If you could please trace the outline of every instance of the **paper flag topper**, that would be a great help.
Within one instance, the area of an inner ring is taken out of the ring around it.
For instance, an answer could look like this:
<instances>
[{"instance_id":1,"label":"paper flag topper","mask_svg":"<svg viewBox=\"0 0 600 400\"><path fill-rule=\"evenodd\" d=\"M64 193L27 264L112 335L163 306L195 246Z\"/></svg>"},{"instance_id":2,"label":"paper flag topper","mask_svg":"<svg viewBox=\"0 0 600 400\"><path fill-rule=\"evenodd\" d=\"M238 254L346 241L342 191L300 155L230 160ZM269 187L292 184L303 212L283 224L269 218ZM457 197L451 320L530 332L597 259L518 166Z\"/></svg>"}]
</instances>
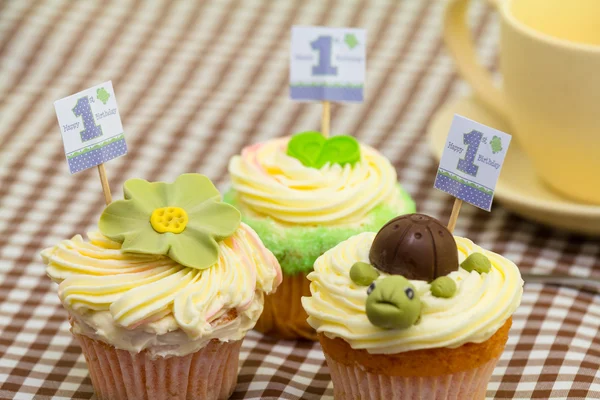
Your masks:
<instances>
[{"instance_id":1,"label":"paper flag topper","mask_svg":"<svg viewBox=\"0 0 600 400\"><path fill-rule=\"evenodd\" d=\"M127 153L127 148L112 82L109 81L56 101L54 104L63 140L64 148L69 168L72 174L98 165Z\"/></svg>"},{"instance_id":2,"label":"paper flag topper","mask_svg":"<svg viewBox=\"0 0 600 400\"><path fill-rule=\"evenodd\" d=\"M511 135L455 114L448 136L438 169L434 187L484 210L490 211L496 185L511 139Z\"/></svg>"},{"instance_id":3,"label":"paper flag topper","mask_svg":"<svg viewBox=\"0 0 600 400\"><path fill-rule=\"evenodd\" d=\"M362 102L366 63L366 33L365 29L347 28L310 27L294 26L291 33L290 76L290 95L293 100L309 100L343 102Z\"/></svg>"}]
</instances>

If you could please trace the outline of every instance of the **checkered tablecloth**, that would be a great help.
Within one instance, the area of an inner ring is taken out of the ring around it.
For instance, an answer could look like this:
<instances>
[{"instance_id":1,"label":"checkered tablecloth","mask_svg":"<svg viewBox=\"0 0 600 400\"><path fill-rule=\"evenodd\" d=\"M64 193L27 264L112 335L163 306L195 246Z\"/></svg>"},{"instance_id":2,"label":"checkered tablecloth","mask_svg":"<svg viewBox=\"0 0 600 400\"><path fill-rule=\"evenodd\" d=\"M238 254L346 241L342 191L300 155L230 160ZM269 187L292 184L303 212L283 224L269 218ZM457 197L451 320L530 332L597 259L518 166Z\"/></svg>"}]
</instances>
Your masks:
<instances>
[{"instance_id":1,"label":"checkered tablecloth","mask_svg":"<svg viewBox=\"0 0 600 400\"><path fill-rule=\"evenodd\" d=\"M114 195L119 198L123 181L132 177L171 181L182 172L203 172L224 188L227 183L227 160L245 145L302 130L320 128L320 105L292 102L288 97L289 32L292 24L366 27L368 31L367 100L359 105L334 105L332 109L332 133L347 133L381 150L396 165L399 178L416 200L420 211L447 220L454 199L432 188L437 162L430 156L424 137L429 120L444 102L469 90L459 79L440 38L443 2L418 0L289 0L138 1L133 0L83 1L58 0L54 1L0 0L0 399L92 398L93 392L83 356L69 333L65 314L57 298L55 285L46 277L39 250L60 240L93 228L104 205L96 169L69 176L53 106L53 101L110 79L114 84L130 153L105 165ZM528 284L514 321L508 345L488 387L488 399L570 399L600 398L600 296L572 289ZM558 231L521 219L496 204L490 214L465 205L455 232L511 259L525 271L555 271L585 276L600 275L600 244L598 240ZM330 375L318 344L273 340L251 331L242 346L241 369L234 399L332 399ZM482 60L492 68L497 64L498 24L484 1L477 1L470 16Z\"/></svg>"}]
</instances>

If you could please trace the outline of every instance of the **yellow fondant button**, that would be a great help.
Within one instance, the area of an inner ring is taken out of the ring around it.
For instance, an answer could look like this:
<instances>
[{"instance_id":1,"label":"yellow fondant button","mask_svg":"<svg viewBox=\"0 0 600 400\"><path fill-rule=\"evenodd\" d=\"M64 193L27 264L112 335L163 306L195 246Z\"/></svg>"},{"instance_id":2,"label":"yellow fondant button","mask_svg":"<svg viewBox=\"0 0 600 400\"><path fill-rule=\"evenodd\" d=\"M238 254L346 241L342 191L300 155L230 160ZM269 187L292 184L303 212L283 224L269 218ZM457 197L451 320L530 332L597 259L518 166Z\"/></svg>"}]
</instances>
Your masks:
<instances>
[{"instance_id":1,"label":"yellow fondant button","mask_svg":"<svg viewBox=\"0 0 600 400\"><path fill-rule=\"evenodd\" d=\"M185 210L179 207L163 207L155 209L152 213L150 220L152 227L156 232L161 233L169 232L178 234L184 231L188 221L188 216Z\"/></svg>"}]
</instances>

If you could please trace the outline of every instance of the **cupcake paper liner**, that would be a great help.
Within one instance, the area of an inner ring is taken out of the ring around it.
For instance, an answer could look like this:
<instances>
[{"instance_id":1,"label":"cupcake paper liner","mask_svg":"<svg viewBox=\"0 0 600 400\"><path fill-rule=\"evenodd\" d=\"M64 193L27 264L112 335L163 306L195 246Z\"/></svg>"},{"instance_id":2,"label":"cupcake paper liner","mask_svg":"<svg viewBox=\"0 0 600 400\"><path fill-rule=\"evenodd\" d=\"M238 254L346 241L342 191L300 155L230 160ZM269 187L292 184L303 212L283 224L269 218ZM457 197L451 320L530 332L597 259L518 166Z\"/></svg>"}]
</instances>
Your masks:
<instances>
[{"instance_id":1,"label":"cupcake paper liner","mask_svg":"<svg viewBox=\"0 0 600 400\"><path fill-rule=\"evenodd\" d=\"M366 372L360 365L348 366L337 362L325 353L334 387L334 399L339 400L351 399L370 400L392 399L415 400L452 400L485 399L487 386L499 358L495 358L473 369L439 376L423 377L413 377L391 376Z\"/></svg>"},{"instance_id":2,"label":"cupcake paper liner","mask_svg":"<svg viewBox=\"0 0 600 400\"><path fill-rule=\"evenodd\" d=\"M433 348L386 355L382 354L371 354L364 350L353 350L347 342L339 338L331 339L320 333L319 337L330 371L334 388L335 400L354 399L368 400L372 399L435 400L460 400L485 399L486 389L494 369L504 349L512 322L511 317L487 340L480 343L468 343L456 348Z\"/></svg>"},{"instance_id":3,"label":"cupcake paper liner","mask_svg":"<svg viewBox=\"0 0 600 400\"><path fill-rule=\"evenodd\" d=\"M134 353L116 348L105 343L80 334L73 334L81 345L87 363L93 387L99 400L139 399L144 400L177 399L203 399L208 400L227 399L233 392L237 383L239 353L242 341L221 342L215 339L197 352L184 356L162 357L151 358L148 352Z\"/></svg>"},{"instance_id":4,"label":"cupcake paper liner","mask_svg":"<svg viewBox=\"0 0 600 400\"><path fill-rule=\"evenodd\" d=\"M274 294L265 296L264 309L255 327L258 331L271 336L284 339L307 339L317 341L317 336L314 330L307 322L308 315L302 306L301 301L301 296L310 296L310 282L304 273L299 273L294 275L284 275L282 283Z\"/></svg>"}]
</instances>

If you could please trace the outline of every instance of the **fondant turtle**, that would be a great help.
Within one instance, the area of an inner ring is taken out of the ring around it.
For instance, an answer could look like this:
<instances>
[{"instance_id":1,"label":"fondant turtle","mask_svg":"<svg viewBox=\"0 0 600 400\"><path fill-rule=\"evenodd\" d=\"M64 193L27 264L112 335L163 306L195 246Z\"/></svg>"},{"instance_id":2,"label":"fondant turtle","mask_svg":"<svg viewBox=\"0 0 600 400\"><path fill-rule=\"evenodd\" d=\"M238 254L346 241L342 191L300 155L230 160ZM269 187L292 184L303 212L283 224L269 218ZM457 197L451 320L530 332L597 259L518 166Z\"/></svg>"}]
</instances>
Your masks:
<instances>
[{"instance_id":1,"label":"fondant turtle","mask_svg":"<svg viewBox=\"0 0 600 400\"><path fill-rule=\"evenodd\" d=\"M392 219L378 232L371 246L369 257L371 264L360 262L355 263L350 270L350 276L353 282L358 285L367 286L366 315L373 325L386 329L405 329L413 325L419 320L422 306L419 294L409 279L430 281L433 296L447 298L453 296L456 291L456 283L446 275L458 269L458 255L456 243L453 236L444 225L437 220L424 214L409 214ZM391 275L380 278L379 270Z\"/></svg>"}]
</instances>

